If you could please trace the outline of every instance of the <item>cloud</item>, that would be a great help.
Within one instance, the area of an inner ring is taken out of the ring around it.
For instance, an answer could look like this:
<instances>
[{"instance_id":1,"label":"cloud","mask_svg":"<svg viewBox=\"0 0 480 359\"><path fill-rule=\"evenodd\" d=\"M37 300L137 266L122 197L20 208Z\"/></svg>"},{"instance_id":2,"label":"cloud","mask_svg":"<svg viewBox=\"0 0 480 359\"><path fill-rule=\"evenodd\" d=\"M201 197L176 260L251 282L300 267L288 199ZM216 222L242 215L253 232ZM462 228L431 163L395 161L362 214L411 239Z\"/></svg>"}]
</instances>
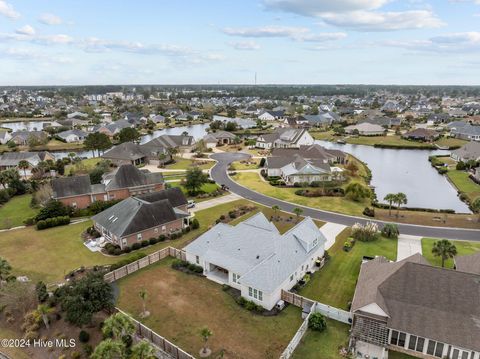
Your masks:
<instances>
[{"instance_id":1,"label":"cloud","mask_svg":"<svg viewBox=\"0 0 480 359\"><path fill-rule=\"evenodd\" d=\"M19 18L20 17L20 13L17 12L12 5L3 0L0 0L0 15L2 15L6 17L14 20Z\"/></svg>"},{"instance_id":2,"label":"cloud","mask_svg":"<svg viewBox=\"0 0 480 359\"><path fill-rule=\"evenodd\" d=\"M221 31L230 36L235 36L251 38L288 38L295 41L320 42L340 40L348 36L344 33L339 32L329 33L323 33L313 34L308 28L300 27L270 26L266 26L262 27L240 28L226 28Z\"/></svg>"},{"instance_id":3,"label":"cloud","mask_svg":"<svg viewBox=\"0 0 480 359\"><path fill-rule=\"evenodd\" d=\"M59 17L53 14L49 13L44 13L42 14L41 14L38 20L40 22L46 25L59 25L63 23L63 20Z\"/></svg>"},{"instance_id":4,"label":"cloud","mask_svg":"<svg viewBox=\"0 0 480 359\"><path fill-rule=\"evenodd\" d=\"M14 48L7 48L6 50L2 51L2 55L8 57L13 58L17 60L28 61L36 61L40 60L48 63L63 64L69 64L74 61L70 58L60 54L53 55L50 53L39 52L33 49L27 48L20 48L16 47Z\"/></svg>"},{"instance_id":5,"label":"cloud","mask_svg":"<svg viewBox=\"0 0 480 359\"><path fill-rule=\"evenodd\" d=\"M374 10L379 8L388 3L391 0L264 0L265 6L270 9L275 9L298 14L299 15L315 17L328 12L342 13L363 10Z\"/></svg>"},{"instance_id":6,"label":"cloud","mask_svg":"<svg viewBox=\"0 0 480 359\"><path fill-rule=\"evenodd\" d=\"M249 51L256 50L260 49L260 45L253 41L241 41L237 42L231 42L227 44L237 50Z\"/></svg>"},{"instance_id":7,"label":"cloud","mask_svg":"<svg viewBox=\"0 0 480 359\"><path fill-rule=\"evenodd\" d=\"M480 51L480 32L461 32L459 33L449 33L424 40L419 40L401 41L395 40L383 42L383 45L402 48L419 52L446 53L452 53L456 54L461 53L477 52Z\"/></svg>"},{"instance_id":8,"label":"cloud","mask_svg":"<svg viewBox=\"0 0 480 359\"><path fill-rule=\"evenodd\" d=\"M17 34L31 36L35 35L36 31L35 30L32 26L28 25L26 25L20 28L15 31Z\"/></svg>"}]
</instances>

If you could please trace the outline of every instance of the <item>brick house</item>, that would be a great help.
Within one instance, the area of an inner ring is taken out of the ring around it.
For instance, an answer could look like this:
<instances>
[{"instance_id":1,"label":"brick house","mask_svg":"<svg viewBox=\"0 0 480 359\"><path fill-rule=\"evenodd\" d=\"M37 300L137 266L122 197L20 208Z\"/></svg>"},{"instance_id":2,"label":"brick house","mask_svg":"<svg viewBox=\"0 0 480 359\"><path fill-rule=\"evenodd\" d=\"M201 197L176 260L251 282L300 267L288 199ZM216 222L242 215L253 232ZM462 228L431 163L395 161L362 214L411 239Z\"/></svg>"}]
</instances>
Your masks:
<instances>
[{"instance_id":1,"label":"brick house","mask_svg":"<svg viewBox=\"0 0 480 359\"><path fill-rule=\"evenodd\" d=\"M159 191L164 189L164 183L162 173L151 173L146 170L140 170L131 164L119 166L114 172L104 175L100 184L91 184L89 175L56 178L52 180L53 198L60 201L66 205L75 208L85 208L96 201L119 200L127 198L131 196Z\"/></svg>"},{"instance_id":2,"label":"brick house","mask_svg":"<svg viewBox=\"0 0 480 359\"><path fill-rule=\"evenodd\" d=\"M187 208L187 200L182 191L178 188L171 188L162 191L128 198L98 214L92 217L95 229L108 241L123 248L138 242L162 235L169 235L180 231L190 223L188 222L189 214Z\"/></svg>"}]
</instances>

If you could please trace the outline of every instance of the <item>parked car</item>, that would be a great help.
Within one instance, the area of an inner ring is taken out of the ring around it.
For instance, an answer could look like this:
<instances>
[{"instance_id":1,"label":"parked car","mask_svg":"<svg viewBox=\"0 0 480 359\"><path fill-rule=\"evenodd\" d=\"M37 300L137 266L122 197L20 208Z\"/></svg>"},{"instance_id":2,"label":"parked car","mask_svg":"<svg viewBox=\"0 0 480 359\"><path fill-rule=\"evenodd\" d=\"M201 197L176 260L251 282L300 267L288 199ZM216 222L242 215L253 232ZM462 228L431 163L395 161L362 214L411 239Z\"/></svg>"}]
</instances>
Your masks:
<instances>
[{"instance_id":1,"label":"parked car","mask_svg":"<svg viewBox=\"0 0 480 359\"><path fill-rule=\"evenodd\" d=\"M187 207L187 208L191 208L195 207L195 201L193 200L188 200Z\"/></svg>"}]
</instances>

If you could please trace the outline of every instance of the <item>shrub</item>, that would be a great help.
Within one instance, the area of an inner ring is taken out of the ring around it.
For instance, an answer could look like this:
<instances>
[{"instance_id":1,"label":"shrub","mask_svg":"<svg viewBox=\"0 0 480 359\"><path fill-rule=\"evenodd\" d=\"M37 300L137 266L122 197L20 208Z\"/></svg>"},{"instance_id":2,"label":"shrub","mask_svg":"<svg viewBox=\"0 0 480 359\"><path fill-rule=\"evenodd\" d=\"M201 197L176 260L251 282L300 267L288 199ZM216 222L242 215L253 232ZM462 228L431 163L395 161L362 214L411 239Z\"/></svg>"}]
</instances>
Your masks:
<instances>
[{"instance_id":1,"label":"shrub","mask_svg":"<svg viewBox=\"0 0 480 359\"><path fill-rule=\"evenodd\" d=\"M228 214L231 219L235 219L237 216L235 211L229 211L229 212Z\"/></svg>"},{"instance_id":2,"label":"shrub","mask_svg":"<svg viewBox=\"0 0 480 359\"><path fill-rule=\"evenodd\" d=\"M38 230L42 230L48 228L64 225L66 225L70 223L70 217L68 216L60 216L62 217L58 217L48 218L44 220L41 220L37 222L37 228Z\"/></svg>"},{"instance_id":3,"label":"shrub","mask_svg":"<svg viewBox=\"0 0 480 359\"><path fill-rule=\"evenodd\" d=\"M194 228L194 230L199 228L200 225L198 219L194 218L191 222L191 226L193 230Z\"/></svg>"},{"instance_id":4,"label":"shrub","mask_svg":"<svg viewBox=\"0 0 480 359\"><path fill-rule=\"evenodd\" d=\"M170 239L172 239L173 240L178 238L178 234L176 233L171 233L170 235Z\"/></svg>"},{"instance_id":5,"label":"shrub","mask_svg":"<svg viewBox=\"0 0 480 359\"><path fill-rule=\"evenodd\" d=\"M352 226L352 237L356 240L362 241L363 242L367 242L376 240L378 235L378 225L372 222L368 222L364 225L360 225L362 224L357 223Z\"/></svg>"},{"instance_id":6,"label":"shrub","mask_svg":"<svg viewBox=\"0 0 480 359\"><path fill-rule=\"evenodd\" d=\"M45 302L48 298L49 297L48 293L47 288L44 282L40 281L36 284L36 286L35 291L36 289L37 298L39 302Z\"/></svg>"},{"instance_id":7,"label":"shrub","mask_svg":"<svg viewBox=\"0 0 480 359\"><path fill-rule=\"evenodd\" d=\"M316 331L322 332L323 331L327 328L327 325L325 317L320 313L315 312L311 314L308 321L308 327L313 330Z\"/></svg>"},{"instance_id":8,"label":"shrub","mask_svg":"<svg viewBox=\"0 0 480 359\"><path fill-rule=\"evenodd\" d=\"M144 253L139 252L139 253L132 254L130 258L128 258L118 261L118 262L111 265L110 268L111 271L115 270L142 258L146 256L146 254Z\"/></svg>"},{"instance_id":9,"label":"shrub","mask_svg":"<svg viewBox=\"0 0 480 359\"><path fill-rule=\"evenodd\" d=\"M463 161L459 161L456 165L456 170L464 170L466 169L466 165Z\"/></svg>"},{"instance_id":10,"label":"shrub","mask_svg":"<svg viewBox=\"0 0 480 359\"><path fill-rule=\"evenodd\" d=\"M124 253L130 253L132 250L130 246L126 246L123 250Z\"/></svg>"},{"instance_id":11,"label":"shrub","mask_svg":"<svg viewBox=\"0 0 480 359\"><path fill-rule=\"evenodd\" d=\"M393 239L397 239L399 235L399 230L397 225L392 223L388 223L382 228L381 232L384 237Z\"/></svg>"},{"instance_id":12,"label":"shrub","mask_svg":"<svg viewBox=\"0 0 480 359\"><path fill-rule=\"evenodd\" d=\"M375 212L374 208L366 207L365 208L363 212L364 215L370 217L375 217Z\"/></svg>"},{"instance_id":13,"label":"shrub","mask_svg":"<svg viewBox=\"0 0 480 359\"><path fill-rule=\"evenodd\" d=\"M218 218L223 221L224 219L225 221L226 216L225 218L225 214L224 216L223 214Z\"/></svg>"},{"instance_id":14,"label":"shrub","mask_svg":"<svg viewBox=\"0 0 480 359\"><path fill-rule=\"evenodd\" d=\"M131 247L132 250L137 250L141 248L141 243L137 242L136 242L132 244Z\"/></svg>"},{"instance_id":15,"label":"shrub","mask_svg":"<svg viewBox=\"0 0 480 359\"><path fill-rule=\"evenodd\" d=\"M149 240L142 240L141 242L141 246L144 247L148 246L149 244Z\"/></svg>"},{"instance_id":16,"label":"shrub","mask_svg":"<svg viewBox=\"0 0 480 359\"><path fill-rule=\"evenodd\" d=\"M149 244L152 245L156 244L158 242L158 238L150 238L149 240Z\"/></svg>"},{"instance_id":17,"label":"shrub","mask_svg":"<svg viewBox=\"0 0 480 359\"><path fill-rule=\"evenodd\" d=\"M118 248L116 248L113 250L113 254L115 255L119 255L122 254L122 249Z\"/></svg>"},{"instance_id":18,"label":"shrub","mask_svg":"<svg viewBox=\"0 0 480 359\"><path fill-rule=\"evenodd\" d=\"M38 215L35 217L36 221L45 220L49 218L69 216L70 214L70 209L62 203L58 201L54 200L50 200L40 211Z\"/></svg>"},{"instance_id":19,"label":"shrub","mask_svg":"<svg viewBox=\"0 0 480 359\"><path fill-rule=\"evenodd\" d=\"M90 344L86 344L83 346L83 350L87 357L91 357L90 356L93 352L93 348Z\"/></svg>"},{"instance_id":20,"label":"shrub","mask_svg":"<svg viewBox=\"0 0 480 359\"><path fill-rule=\"evenodd\" d=\"M81 330L79 334L79 341L83 343L87 343L89 341L90 337L89 333L83 330Z\"/></svg>"},{"instance_id":21,"label":"shrub","mask_svg":"<svg viewBox=\"0 0 480 359\"><path fill-rule=\"evenodd\" d=\"M158 237L158 241L162 242L166 240L166 236L163 234Z\"/></svg>"}]
</instances>

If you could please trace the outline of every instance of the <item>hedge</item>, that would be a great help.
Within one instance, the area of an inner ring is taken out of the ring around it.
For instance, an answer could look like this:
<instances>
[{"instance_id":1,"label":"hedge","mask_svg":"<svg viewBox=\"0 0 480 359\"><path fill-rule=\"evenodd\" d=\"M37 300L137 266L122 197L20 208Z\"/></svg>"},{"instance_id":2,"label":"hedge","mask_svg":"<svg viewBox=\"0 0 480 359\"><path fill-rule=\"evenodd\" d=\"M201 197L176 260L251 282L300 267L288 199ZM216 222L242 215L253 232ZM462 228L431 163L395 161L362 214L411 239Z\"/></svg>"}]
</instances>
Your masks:
<instances>
[{"instance_id":1,"label":"hedge","mask_svg":"<svg viewBox=\"0 0 480 359\"><path fill-rule=\"evenodd\" d=\"M36 225L37 229L37 230L41 230L53 227L64 225L66 225L70 223L70 217L68 216L58 216L60 217L46 218L48 219L38 221Z\"/></svg>"}]
</instances>

